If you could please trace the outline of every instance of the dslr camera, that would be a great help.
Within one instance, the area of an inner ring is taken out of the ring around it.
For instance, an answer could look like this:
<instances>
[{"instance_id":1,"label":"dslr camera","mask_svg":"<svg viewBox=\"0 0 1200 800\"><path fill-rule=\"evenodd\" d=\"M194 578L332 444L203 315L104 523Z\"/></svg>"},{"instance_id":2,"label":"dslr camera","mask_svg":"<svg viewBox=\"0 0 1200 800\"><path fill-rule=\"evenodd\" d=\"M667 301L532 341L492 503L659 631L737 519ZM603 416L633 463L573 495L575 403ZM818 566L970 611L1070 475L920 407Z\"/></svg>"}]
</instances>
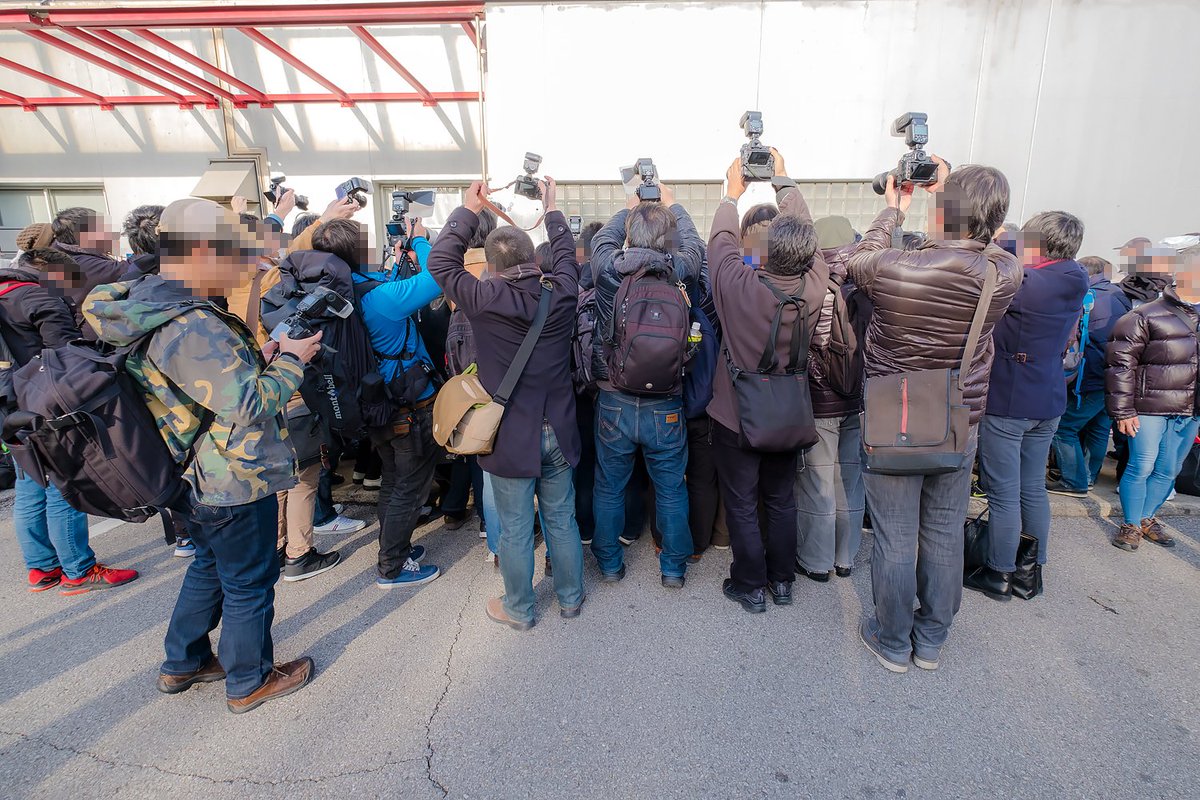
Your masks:
<instances>
[{"instance_id":1,"label":"dslr camera","mask_svg":"<svg viewBox=\"0 0 1200 800\"><path fill-rule=\"evenodd\" d=\"M892 127L892 136L903 137L910 150L901 157L896 168L888 172L881 173L874 178L872 185L874 192L879 195L885 194L889 175L894 176L898 187L903 184L930 185L937 182L938 164L922 150L929 137L926 113L908 112L896 119Z\"/></svg>"},{"instance_id":2,"label":"dslr camera","mask_svg":"<svg viewBox=\"0 0 1200 800\"><path fill-rule=\"evenodd\" d=\"M740 155L743 179L748 182L773 180L775 174L774 157L769 147L762 145L760 138L763 131L762 114L757 111L746 111L742 116L739 123L749 141L741 147Z\"/></svg>"},{"instance_id":3,"label":"dslr camera","mask_svg":"<svg viewBox=\"0 0 1200 800\"><path fill-rule=\"evenodd\" d=\"M386 225L388 235L393 243L406 234L405 219L412 205L433 207L436 194L434 190L406 191L392 191L391 196L392 217Z\"/></svg>"},{"instance_id":4,"label":"dslr camera","mask_svg":"<svg viewBox=\"0 0 1200 800\"><path fill-rule=\"evenodd\" d=\"M335 192L338 199L349 197L357 203L361 209L367 205L367 195L371 193L372 189L370 181L358 177L354 177L337 186Z\"/></svg>"},{"instance_id":5,"label":"dslr camera","mask_svg":"<svg viewBox=\"0 0 1200 800\"><path fill-rule=\"evenodd\" d=\"M285 332L289 338L298 339L311 337L317 332L314 321L333 317L345 319L353 313L353 304L345 298L328 287L318 286L299 301L293 312L275 327L271 333L271 338L278 341Z\"/></svg>"},{"instance_id":6,"label":"dslr camera","mask_svg":"<svg viewBox=\"0 0 1200 800\"><path fill-rule=\"evenodd\" d=\"M540 167L542 160L541 156L533 153L527 152L524 159L523 168L524 174L517 177L514 183L514 193L533 200L538 200L542 199L541 187L537 179L533 177Z\"/></svg>"},{"instance_id":7,"label":"dslr camera","mask_svg":"<svg viewBox=\"0 0 1200 800\"><path fill-rule=\"evenodd\" d=\"M270 177L270 187L268 191L263 192L264 197L274 206L278 205L278 201L288 189L283 185L287 179L283 174ZM308 211L309 203L309 199L305 196L296 194L296 207L302 211Z\"/></svg>"},{"instance_id":8,"label":"dslr camera","mask_svg":"<svg viewBox=\"0 0 1200 800\"><path fill-rule=\"evenodd\" d=\"M651 201L660 202L662 198L657 170L651 158L639 158L635 165L636 172L641 181L641 185L637 188L636 193L640 201Z\"/></svg>"}]
</instances>

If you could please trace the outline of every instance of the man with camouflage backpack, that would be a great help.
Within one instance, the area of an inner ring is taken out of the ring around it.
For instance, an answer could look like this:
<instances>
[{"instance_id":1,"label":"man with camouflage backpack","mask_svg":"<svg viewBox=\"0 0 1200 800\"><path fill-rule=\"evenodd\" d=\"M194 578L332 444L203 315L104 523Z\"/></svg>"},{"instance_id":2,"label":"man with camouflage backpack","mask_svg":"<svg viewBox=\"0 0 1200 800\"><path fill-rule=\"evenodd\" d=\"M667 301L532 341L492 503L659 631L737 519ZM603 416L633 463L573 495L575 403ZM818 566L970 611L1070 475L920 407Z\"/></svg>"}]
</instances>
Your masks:
<instances>
[{"instance_id":1,"label":"man with camouflage backpack","mask_svg":"<svg viewBox=\"0 0 1200 800\"><path fill-rule=\"evenodd\" d=\"M271 633L278 566L276 555L277 493L296 485L296 462L282 413L303 378L304 365L318 354L320 335L296 341L286 336L260 350L249 327L203 298L222 295L254 268L261 248L234 215L208 200L189 198L167 206L159 223L161 274L99 287L85 300L84 315L102 341L121 348L140 341L125 364L140 386L165 442L179 464L195 453L184 476L189 489L176 505L191 516L195 556L186 574L165 640L166 657L158 681L158 690L172 695L199 683L226 679L227 706L238 714L304 687L315 670L311 657L275 665ZM213 653L208 635L223 620L218 659Z\"/></svg>"}]
</instances>

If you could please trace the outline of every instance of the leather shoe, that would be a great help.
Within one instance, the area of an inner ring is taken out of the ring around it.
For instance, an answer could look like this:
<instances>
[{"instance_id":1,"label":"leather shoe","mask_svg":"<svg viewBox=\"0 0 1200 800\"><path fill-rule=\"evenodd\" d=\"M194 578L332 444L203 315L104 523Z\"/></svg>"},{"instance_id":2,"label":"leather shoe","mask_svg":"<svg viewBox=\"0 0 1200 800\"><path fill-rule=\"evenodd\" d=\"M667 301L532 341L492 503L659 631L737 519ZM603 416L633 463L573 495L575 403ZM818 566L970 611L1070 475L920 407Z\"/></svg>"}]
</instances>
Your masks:
<instances>
[{"instance_id":1,"label":"leather shoe","mask_svg":"<svg viewBox=\"0 0 1200 800\"><path fill-rule=\"evenodd\" d=\"M527 631L533 627L534 623L532 620L525 622L512 619L506 612L503 606L503 601L499 598L489 598L486 603L486 612L488 617L495 622L506 625L511 628L518 631Z\"/></svg>"},{"instance_id":2,"label":"leather shoe","mask_svg":"<svg viewBox=\"0 0 1200 800\"><path fill-rule=\"evenodd\" d=\"M791 605L793 601L792 596L792 582L788 581L771 582L768 586L774 604L779 605Z\"/></svg>"},{"instance_id":3,"label":"leather shoe","mask_svg":"<svg viewBox=\"0 0 1200 800\"><path fill-rule=\"evenodd\" d=\"M573 607L560 607L560 617L567 619L572 619L580 616L582 605L585 598L581 598L580 604Z\"/></svg>"},{"instance_id":4,"label":"leather shoe","mask_svg":"<svg viewBox=\"0 0 1200 800\"><path fill-rule=\"evenodd\" d=\"M797 561L796 566L796 571L800 574L816 582L825 583L829 581L830 576L830 572L811 572L806 569Z\"/></svg>"},{"instance_id":5,"label":"leather shoe","mask_svg":"<svg viewBox=\"0 0 1200 800\"><path fill-rule=\"evenodd\" d=\"M617 572L613 573L609 573L601 572L599 580L604 583L617 583L626 577L626 566L623 564Z\"/></svg>"},{"instance_id":6,"label":"leather shoe","mask_svg":"<svg viewBox=\"0 0 1200 800\"><path fill-rule=\"evenodd\" d=\"M661 575L661 583L663 587L679 589L683 588L685 584L685 576L675 576Z\"/></svg>"},{"instance_id":7,"label":"leather shoe","mask_svg":"<svg viewBox=\"0 0 1200 800\"><path fill-rule=\"evenodd\" d=\"M842 578L849 577L852 573L852 567L847 567L835 566L835 572L837 576Z\"/></svg>"},{"instance_id":8,"label":"leather shoe","mask_svg":"<svg viewBox=\"0 0 1200 800\"><path fill-rule=\"evenodd\" d=\"M998 601L1011 601L1012 593L1011 573L1001 573L984 565L977 568L965 576L963 582L964 587L984 594Z\"/></svg>"},{"instance_id":9,"label":"leather shoe","mask_svg":"<svg viewBox=\"0 0 1200 800\"><path fill-rule=\"evenodd\" d=\"M216 682L225 679L226 674L217 657L214 655L209 658L207 662L194 672L182 675L172 675L161 672L157 682L157 689L164 694L176 694L184 691L198 683Z\"/></svg>"},{"instance_id":10,"label":"leather shoe","mask_svg":"<svg viewBox=\"0 0 1200 800\"><path fill-rule=\"evenodd\" d=\"M735 588L731 579L727 578L722 582L723 592L727 598L739 603L748 613L762 613L766 612L765 598L763 589L759 588L749 592L744 592Z\"/></svg>"},{"instance_id":11,"label":"leather shoe","mask_svg":"<svg viewBox=\"0 0 1200 800\"><path fill-rule=\"evenodd\" d=\"M242 698L228 698L227 707L232 713L239 714L253 710L268 701L286 696L299 690L310 682L315 672L315 664L309 656L283 664L277 664L261 686L249 695Z\"/></svg>"}]
</instances>

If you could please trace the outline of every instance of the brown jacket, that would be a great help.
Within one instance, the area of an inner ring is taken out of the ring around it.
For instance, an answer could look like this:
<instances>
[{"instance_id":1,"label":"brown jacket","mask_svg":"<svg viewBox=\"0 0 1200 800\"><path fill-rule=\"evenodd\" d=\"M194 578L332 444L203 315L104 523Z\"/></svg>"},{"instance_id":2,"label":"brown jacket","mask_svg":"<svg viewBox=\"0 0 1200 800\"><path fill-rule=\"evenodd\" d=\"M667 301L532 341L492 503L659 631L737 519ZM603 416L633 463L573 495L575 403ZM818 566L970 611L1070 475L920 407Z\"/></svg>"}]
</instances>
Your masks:
<instances>
[{"instance_id":1,"label":"brown jacket","mask_svg":"<svg viewBox=\"0 0 1200 800\"><path fill-rule=\"evenodd\" d=\"M801 323L808 326L810 338L817 323L828 281L828 269L818 251L810 270L801 275L784 276L753 268L744 263L737 210L734 204L722 201L714 217L708 250L714 298L723 333L723 346L714 377L713 398L708 408L709 416L732 431L740 431L737 403L724 351L728 350L736 366L745 370L757 370L778 305L777 297L760 281L760 274L784 294L803 297L808 318ZM797 310L789 304L785 308L775 347L780 373L790 356L793 327L797 324ZM780 193L780 209L811 221L807 206L797 190L791 187Z\"/></svg>"},{"instance_id":2,"label":"brown jacket","mask_svg":"<svg viewBox=\"0 0 1200 800\"><path fill-rule=\"evenodd\" d=\"M959 366L989 263L998 269L997 285L985 318L978 347L965 380L964 398L971 411L971 424L977 423L984 414L993 355L992 330L1010 305L1024 274L1016 258L997 246L972 240L928 240L915 251L891 249L892 230L903 222L902 213L890 207L879 214L848 262L848 275L875 305L866 338L866 371L868 377Z\"/></svg>"},{"instance_id":3,"label":"brown jacket","mask_svg":"<svg viewBox=\"0 0 1200 800\"><path fill-rule=\"evenodd\" d=\"M1107 349L1105 382L1107 411L1114 420L1122 420L1143 414L1153 416L1193 415L1197 413L1197 389L1198 355L1197 334L1198 318L1195 308L1179 299L1173 287L1168 287L1159 299L1145 303L1121 317L1114 327Z\"/></svg>"}]
</instances>

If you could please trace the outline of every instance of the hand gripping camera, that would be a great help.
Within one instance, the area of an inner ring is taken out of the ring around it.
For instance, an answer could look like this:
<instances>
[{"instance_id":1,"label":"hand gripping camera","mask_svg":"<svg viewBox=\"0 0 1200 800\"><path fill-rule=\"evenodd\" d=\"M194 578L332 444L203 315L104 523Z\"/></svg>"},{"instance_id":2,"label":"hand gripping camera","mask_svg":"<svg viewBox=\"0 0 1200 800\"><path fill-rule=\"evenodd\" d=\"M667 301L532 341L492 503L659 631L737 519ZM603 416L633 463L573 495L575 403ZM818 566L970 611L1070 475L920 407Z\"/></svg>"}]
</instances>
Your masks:
<instances>
[{"instance_id":1,"label":"hand gripping camera","mask_svg":"<svg viewBox=\"0 0 1200 800\"><path fill-rule=\"evenodd\" d=\"M928 141L929 135L926 114L918 112L908 112L895 120L892 129L892 136L904 137L910 151L902 156L896 168L888 172L881 173L874 178L872 185L874 192L879 195L885 194L889 175L895 176L897 187L904 184L929 185L937 181L938 164L924 152L923 147Z\"/></svg>"},{"instance_id":2,"label":"hand gripping camera","mask_svg":"<svg viewBox=\"0 0 1200 800\"><path fill-rule=\"evenodd\" d=\"M268 191L263 192L264 197L274 206L278 205L279 200L288 189L283 185L287 179L283 174L270 177L270 187ZM296 194L296 207L302 211L307 211L309 206L309 199L305 196Z\"/></svg>"},{"instance_id":3,"label":"hand gripping camera","mask_svg":"<svg viewBox=\"0 0 1200 800\"><path fill-rule=\"evenodd\" d=\"M392 217L386 225L387 231L391 244L407 234L405 219L413 205L428 207L432 210L436 194L434 190L406 191L395 191L391 192Z\"/></svg>"},{"instance_id":4,"label":"hand gripping camera","mask_svg":"<svg viewBox=\"0 0 1200 800\"><path fill-rule=\"evenodd\" d=\"M637 188L636 192L640 201L650 201L661 202L662 197L656 168L651 158L639 158L635 165L636 172L641 181L641 185Z\"/></svg>"},{"instance_id":5,"label":"hand gripping camera","mask_svg":"<svg viewBox=\"0 0 1200 800\"><path fill-rule=\"evenodd\" d=\"M542 196L540 182L533 176L538 170L542 161L542 156L533 153L527 152L524 159L523 168L524 174L517 177L514 183L514 193L533 200L540 200Z\"/></svg>"},{"instance_id":6,"label":"hand gripping camera","mask_svg":"<svg viewBox=\"0 0 1200 800\"><path fill-rule=\"evenodd\" d=\"M358 204L360 208L364 208L367 204L367 195L372 192L371 182L358 177L354 177L337 186L335 191L337 199L341 199L349 196Z\"/></svg>"},{"instance_id":7,"label":"hand gripping camera","mask_svg":"<svg viewBox=\"0 0 1200 800\"><path fill-rule=\"evenodd\" d=\"M285 332L292 339L308 338L317 332L313 322L334 317L343 319L349 317L353 311L352 303L328 287L318 286L302 298L291 313L271 331L270 337L278 342Z\"/></svg>"},{"instance_id":8,"label":"hand gripping camera","mask_svg":"<svg viewBox=\"0 0 1200 800\"><path fill-rule=\"evenodd\" d=\"M741 147L740 155L743 179L748 182L773 180L775 174L774 157L769 147L762 145L760 139L763 129L762 114L757 111L746 111L742 116L739 123L749 141Z\"/></svg>"}]
</instances>

